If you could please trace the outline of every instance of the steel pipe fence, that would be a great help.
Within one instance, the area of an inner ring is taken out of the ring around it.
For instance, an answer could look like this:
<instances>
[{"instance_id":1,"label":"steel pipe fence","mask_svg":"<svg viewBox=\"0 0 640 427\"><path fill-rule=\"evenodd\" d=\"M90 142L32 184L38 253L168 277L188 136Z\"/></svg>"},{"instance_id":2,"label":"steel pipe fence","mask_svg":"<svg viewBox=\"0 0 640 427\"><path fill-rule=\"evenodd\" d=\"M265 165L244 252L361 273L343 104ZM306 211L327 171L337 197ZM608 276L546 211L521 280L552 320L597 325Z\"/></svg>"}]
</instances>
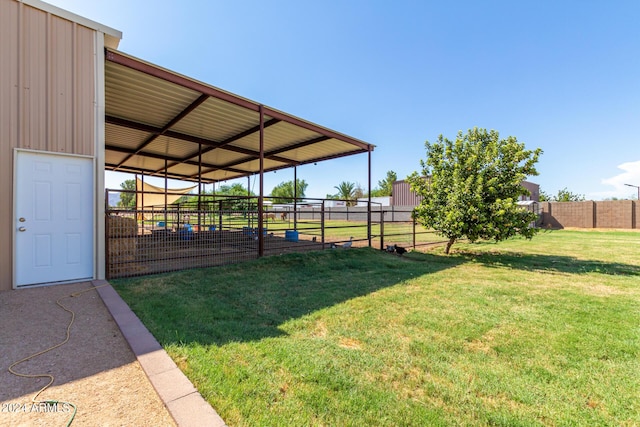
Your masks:
<instances>
[{"instance_id":1,"label":"steel pipe fence","mask_svg":"<svg viewBox=\"0 0 640 427\"><path fill-rule=\"evenodd\" d=\"M370 246L384 250L386 245L399 245L409 249L440 243L442 239L423 229L412 220L410 210L400 211L377 205L371 207L371 228L367 222L367 207L327 207L325 199L287 200L266 198L261 218L256 197L226 197L204 194L187 196L173 204L140 208L108 205L105 213L106 245L106 270L108 279L138 276L165 272L238 263L264 256L337 248ZM107 202L110 193L119 190L107 190ZM262 239L262 254L259 246Z\"/></svg>"}]
</instances>

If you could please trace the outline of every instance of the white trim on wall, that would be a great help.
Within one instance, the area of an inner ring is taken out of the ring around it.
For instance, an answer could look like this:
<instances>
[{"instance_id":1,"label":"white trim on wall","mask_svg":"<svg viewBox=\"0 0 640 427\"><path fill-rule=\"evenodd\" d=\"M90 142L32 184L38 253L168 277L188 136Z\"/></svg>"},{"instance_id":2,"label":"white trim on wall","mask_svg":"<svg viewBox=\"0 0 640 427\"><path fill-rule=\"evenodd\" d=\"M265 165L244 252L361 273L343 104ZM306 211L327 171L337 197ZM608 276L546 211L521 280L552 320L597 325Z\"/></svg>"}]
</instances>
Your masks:
<instances>
[{"instance_id":1,"label":"white trim on wall","mask_svg":"<svg viewBox=\"0 0 640 427\"><path fill-rule=\"evenodd\" d=\"M98 280L102 280L106 279L105 228L104 214L105 210L105 128L106 124L105 117L106 112L105 99L105 68L104 45L104 35L96 31L95 36L96 70L95 75L95 146L94 150L95 156L95 188L94 195L95 199L94 204L96 210L94 214L95 226L95 234L94 239L95 245L94 252L95 256L94 267L94 275Z\"/></svg>"}]
</instances>

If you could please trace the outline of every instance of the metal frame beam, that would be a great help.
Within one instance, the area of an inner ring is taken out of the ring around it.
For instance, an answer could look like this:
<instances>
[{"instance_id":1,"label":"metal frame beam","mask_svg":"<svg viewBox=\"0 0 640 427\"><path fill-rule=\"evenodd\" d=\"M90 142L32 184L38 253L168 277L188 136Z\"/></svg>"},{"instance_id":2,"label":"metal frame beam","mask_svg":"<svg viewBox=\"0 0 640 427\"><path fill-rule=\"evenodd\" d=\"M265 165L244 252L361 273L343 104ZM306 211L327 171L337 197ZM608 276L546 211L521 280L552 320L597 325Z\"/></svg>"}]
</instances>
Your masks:
<instances>
[{"instance_id":1,"label":"metal frame beam","mask_svg":"<svg viewBox=\"0 0 640 427\"><path fill-rule=\"evenodd\" d=\"M150 136L141 144L137 148L132 154L128 156L119 163L118 167L127 161L132 157L140 152L151 143L160 136L164 135L167 131L199 106L210 97L207 95L201 95L188 106L161 128Z\"/></svg>"}]
</instances>

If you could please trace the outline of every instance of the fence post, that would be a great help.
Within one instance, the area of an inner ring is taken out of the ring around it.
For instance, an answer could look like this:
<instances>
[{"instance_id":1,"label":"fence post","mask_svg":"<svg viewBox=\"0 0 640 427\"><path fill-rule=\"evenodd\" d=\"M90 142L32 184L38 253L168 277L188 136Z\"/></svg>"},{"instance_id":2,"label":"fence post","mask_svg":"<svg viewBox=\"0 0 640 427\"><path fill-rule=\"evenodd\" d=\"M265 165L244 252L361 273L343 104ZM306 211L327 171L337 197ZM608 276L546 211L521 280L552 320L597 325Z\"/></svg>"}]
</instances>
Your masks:
<instances>
[{"instance_id":1,"label":"fence post","mask_svg":"<svg viewBox=\"0 0 640 427\"><path fill-rule=\"evenodd\" d=\"M176 219L177 221L176 226L176 230L177 232L180 228L180 222L181 216L180 207L180 203L177 203L176 206Z\"/></svg>"},{"instance_id":2,"label":"fence post","mask_svg":"<svg viewBox=\"0 0 640 427\"><path fill-rule=\"evenodd\" d=\"M321 216L320 214L321 220L321 235L322 249L325 249L325 204L324 200L322 200L321 209Z\"/></svg>"},{"instance_id":3,"label":"fence post","mask_svg":"<svg viewBox=\"0 0 640 427\"><path fill-rule=\"evenodd\" d=\"M296 193L293 199L293 226L294 230L297 230L298 214L299 209L298 208L298 202L297 195ZM298 176L294 177L294 193L298 192L297 191L297 177ZM293 173L297 173L295 168ZM300 215L300 219L302 219L302 215Z\"/></svg>"},{"instance_id":4,"label":"fence post","mask_svg":"<svg viewBox=\"0 0 640 427\"><path fill-rule=\"evenodd\" d=\"M110 274L111 266L111 261L109 251L109 242L110 230L109 217L111 210L109 207L108 202L109 193L108 189L105 189L105 195L106 205L107 209L104 216L105 226L105 276L106 280L112 279Z\"/></svg>"},{"instance_id":5,"label":"fence post","mask_svg":"<svg viewBox=\"0 0 640 427\"><path fill-rule=\"evenodd\" d=\"M372 247L372 228L371 224L372 220L371 215L372 217L371 206L371 202L370 199L367 203L367 225L368 243L369 247Z\"/></svg>"},{"instance_id":6,"label":"fence post","mask_svg":"<svg viewBox=\"0 0 640 427\"><path fill-rule=\"evenodd\" d=\"M415 251L416 245L416 219L414 218L412 218L413 228L413 248Z\"/></svg>"},{"instance_id":7,"label":"fence post","mask_svg":"<svg viewBox=\"0 0 640 427\"><path fill-rule=\"evenodd\" d=\"M166 203L165 201L164 210L164 214L163 219L165 227L165 232L168 228L168 208ZM165 200L166 198L166 192L165 194Z\"/></svg>"},{"instance_id":8,"label":"fence post","mask_svg":"<svg viewBox=\"0 0 640 427\"><path fill-rule=\"evenodd\" d=\"M383 250L384 250L385 246L384 245L384 215L385 211L383 210L381 210L380 227L380 249Z\"/></svg>"}]
</instances>

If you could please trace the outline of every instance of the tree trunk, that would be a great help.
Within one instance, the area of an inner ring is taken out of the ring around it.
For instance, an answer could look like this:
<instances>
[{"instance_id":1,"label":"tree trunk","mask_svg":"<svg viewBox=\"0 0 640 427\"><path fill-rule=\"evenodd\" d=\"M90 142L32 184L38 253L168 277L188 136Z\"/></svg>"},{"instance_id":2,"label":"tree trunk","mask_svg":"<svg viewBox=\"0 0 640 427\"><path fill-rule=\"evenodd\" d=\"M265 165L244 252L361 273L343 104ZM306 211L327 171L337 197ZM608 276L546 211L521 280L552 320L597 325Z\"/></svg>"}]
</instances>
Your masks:
<instances>
[{"instance_id":1,"label":"tree trunk","mask_svg":"<svg viewBox=\"0 0 640 427\"><path fill-rule=\"evenodd\" d=\"M445 250L445 254L449 254L451 246L455 243L456 239L454 238L450 238L450 239L447 243Z\"/></svg>"}]
</instances>

